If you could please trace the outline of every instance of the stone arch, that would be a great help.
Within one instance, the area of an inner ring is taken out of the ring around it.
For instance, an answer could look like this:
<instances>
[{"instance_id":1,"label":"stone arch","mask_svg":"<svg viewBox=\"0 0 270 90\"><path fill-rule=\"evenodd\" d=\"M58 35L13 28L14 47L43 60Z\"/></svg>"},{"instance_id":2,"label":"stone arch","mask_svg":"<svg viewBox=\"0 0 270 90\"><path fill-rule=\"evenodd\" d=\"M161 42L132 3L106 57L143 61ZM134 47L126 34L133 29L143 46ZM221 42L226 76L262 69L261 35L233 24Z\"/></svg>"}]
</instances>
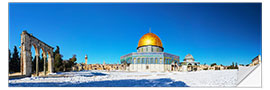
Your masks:
<instances>
[{"instance_id":1,"label":"stone arch","mask_svg":"<svg viewBox=\"0 0 270 90\"><path fill-rule=\"evenodd\" d=\"M33 46L35 50L35 55L39 54L40 49L39 46L34 43L30 45Z\"/></svg>"},{"instance_id":2,"label":"stone arch","mask_svg":"<svg viewBox=\"0 0 270 90\"><path fill-rule=\"evenodd\" d=\"M46 75L46 67L47 53L47 49L45 49L46 47L41 45L42 54L43 60L43 75Z\"/></svg>"},{"instance_id":3,"label":"stone arch","mask_svg":"<svg viewBox=\"0 0 270 90\"><path fill-rule=\"evenodd\" d=\"M31 46L33 46L35 50L36 63L35 61L34 64L36 64L36 65L34 69L37 69L35 71L37 76L39 76L39 67L38 69L39 65L38 63L39 63L40 50L40 46L38 44L34 43L32 43ZM32 56L32 55L31 54L31 56Z\"/></svg>"},{"instance_id":4,"label":"stone arch","mask_svg":"<svg viewBox=\"0 0 270 90\"><path fill-rule=\"evenodd\" d=\"M42 53L44 57L46 57L48 52L49 52L50 56L49 54L48 65L49 63L48 67L51 67L48 69L49 73L52 73L53 71L52 67L53 59L53 47L50 46L38 39L31 34L30 34L25 31L23 31L21 35L21 44L20 49L21 47L21 74L27 76L31 76L32 72L32 68L31 51L32 44L34 46L35 50L35 55L38 56L40 55L40 49L44 52ZM38 64L38 58L36 61L36 64ZM38 76L38 69L37 71L36 70ZM39 66L35 67L38 68L38 67ZM43 69L46 70L46 68ZM44 61L46 61L45 59ZM44 64L45 66L45 63Z\"/></svg>"}]
</instances>

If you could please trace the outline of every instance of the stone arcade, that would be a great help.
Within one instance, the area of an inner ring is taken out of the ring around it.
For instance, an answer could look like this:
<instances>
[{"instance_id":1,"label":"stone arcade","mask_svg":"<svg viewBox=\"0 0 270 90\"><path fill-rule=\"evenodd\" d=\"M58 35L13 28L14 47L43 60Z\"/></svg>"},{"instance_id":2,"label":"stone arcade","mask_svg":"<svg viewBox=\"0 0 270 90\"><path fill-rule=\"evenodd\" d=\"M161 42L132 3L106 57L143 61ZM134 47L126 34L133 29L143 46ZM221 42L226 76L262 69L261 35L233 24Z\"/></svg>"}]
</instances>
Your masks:
<instances>
[{"instance_id":1,"label":"stone arcade","mask_svg":"<svg viewBox=\"0 0 270 90\"><path fill-rule=\"evenodd\" d=\"M25 31L23 31L21 35L21 47L20 45L21 51L21 74L27 76L31 76L32 72L32 67L31 48L33 44L35 51L35 56L39 57L40 55L40 48L43 51L42 56L43 54L44 61L45 64L46 60L48 54L48 73L52 73L53 71L53 60L54 62L53 53L53 47L50 46ZM36 58L36 75L38 76L39 73L38 68L38 58ZM46 74L46 67L44 63L44 74L45 76Z\"/></svg>"}]
</instances>

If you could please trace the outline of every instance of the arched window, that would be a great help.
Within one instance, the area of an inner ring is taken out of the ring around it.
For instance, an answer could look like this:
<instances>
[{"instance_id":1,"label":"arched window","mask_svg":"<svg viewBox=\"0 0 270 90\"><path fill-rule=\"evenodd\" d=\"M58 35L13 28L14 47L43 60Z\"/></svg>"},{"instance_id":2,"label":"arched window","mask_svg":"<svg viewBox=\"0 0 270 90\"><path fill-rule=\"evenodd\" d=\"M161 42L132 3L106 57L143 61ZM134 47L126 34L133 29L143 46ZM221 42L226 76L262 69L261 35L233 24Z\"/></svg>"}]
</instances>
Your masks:
<instances>
[{"instance_id":1,"label":"arched window","mask_svg":"<svg viewBox=\"0 0 270 90\"><path fill-rule=\"evenodd\" d=\"M157 64L157 57L155 60L155 64Z\"/></svg>"},{"instance_id":2,"label":"arched window","mask_svg":"<svg viewBox=\"0 0 270 90\"><path fill-rule=\"evenodd\" d=\"M137 64L140 64L140 58L137 59Z\"/></svg>"}]
</instances>

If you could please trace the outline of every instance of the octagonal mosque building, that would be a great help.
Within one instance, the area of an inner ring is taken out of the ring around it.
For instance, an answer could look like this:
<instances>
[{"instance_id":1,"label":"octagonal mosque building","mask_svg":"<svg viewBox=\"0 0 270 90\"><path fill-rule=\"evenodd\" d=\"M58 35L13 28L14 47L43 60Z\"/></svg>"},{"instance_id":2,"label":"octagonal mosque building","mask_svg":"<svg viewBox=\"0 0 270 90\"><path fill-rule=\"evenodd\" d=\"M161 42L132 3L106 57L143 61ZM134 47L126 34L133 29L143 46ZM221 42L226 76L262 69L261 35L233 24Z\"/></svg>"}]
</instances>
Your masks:
<instances>
[{"instance_id":1,"label":"octagonal mosque building","mask_svg":"<svg viewBox=\"0 0 270 90\"><path fill-rule=\"evenodd\" d=\"M142 36L138 43L137 52L134 52L123 56L122 55L120 59L122 64L125 63L130 66L127 67L129 71L170 71L174 70L174 69L179 62L179 56L163 52L164 50L162 43L160 39L156 34L150 32Z\"/></svg>"}]
</instances>

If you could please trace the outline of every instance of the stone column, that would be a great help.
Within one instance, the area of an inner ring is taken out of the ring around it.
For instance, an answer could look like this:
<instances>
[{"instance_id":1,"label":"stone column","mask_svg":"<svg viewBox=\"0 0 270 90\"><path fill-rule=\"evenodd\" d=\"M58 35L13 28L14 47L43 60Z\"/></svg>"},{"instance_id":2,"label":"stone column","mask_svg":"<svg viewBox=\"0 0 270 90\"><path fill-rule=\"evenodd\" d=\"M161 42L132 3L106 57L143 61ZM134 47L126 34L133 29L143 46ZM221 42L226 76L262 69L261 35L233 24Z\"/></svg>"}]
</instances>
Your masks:
<instances>
[{"instance_id":1,"label":"stone column","mask_svg":"<svg viewBox=\"0 0 270 90\"><path fill-rule=\"evenodd\" d=\"M21 69L22 75L29 76L31 76L32 68L31 52L31 47L30 38L26 31L23 31L21 35L21 47L20 45L21 49L21 62L22 60L21 65Z\"/></svg>"},{"instance_id":2,"label":"stone column","mask_svg":"<svg viewBox=\"0 0 270 90\"><path fill-rule=\"evenodd\" d=\"M44 77L46 74L46 57L47 59L46 53L43 53L44 63L43 67L44 65Z\"/></svg>"},{"instance_id":3,"label":"stone column","mask_svg":"<svg viewBox=\"0 0 270 90\"><path fill-rule=\"evenodd\" d=\"M49 73L53 73L53 64L54 66L53 61L54 63L53 53L51 52L48 56L48 71Z\"/></svg>"},{"instance_id":4,"label":"stone column","mask_svg":"<svg viewBox=\"0 0 270 90\"><path fill-rule=\"evenodd\" d=\"M36 52L36 76L39 76L39 64L38 66L39 62L38 64L39 60L39 49L37 50L38 52Z\"/></svg>"}]
</instances>

